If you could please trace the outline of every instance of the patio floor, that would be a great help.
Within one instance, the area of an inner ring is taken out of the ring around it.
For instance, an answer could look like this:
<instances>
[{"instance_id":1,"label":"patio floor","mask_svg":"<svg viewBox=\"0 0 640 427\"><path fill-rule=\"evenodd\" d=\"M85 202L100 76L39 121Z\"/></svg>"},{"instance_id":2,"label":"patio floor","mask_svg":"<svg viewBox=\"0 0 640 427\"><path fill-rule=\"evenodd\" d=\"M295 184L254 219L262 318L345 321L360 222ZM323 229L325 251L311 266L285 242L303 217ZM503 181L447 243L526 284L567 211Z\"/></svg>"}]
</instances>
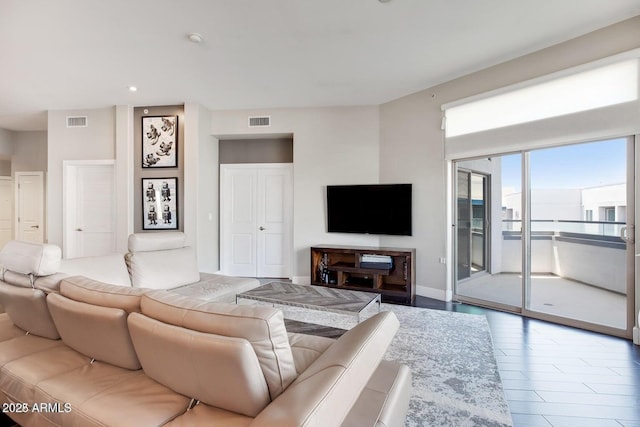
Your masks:
<instances>
[{"instance_id":1,"label":"patio floor","mask_svg":"<svg viewBox=\"0 0 640 427\"><path fill-rule=\"evenodd\" d=\"M549 274L534 274L531 280L531 305L530 310L608 326L621 329L626 329L626 296L621 294L579 282ZM521 285L522 275L513 273L491 274L481 272L473 274L470 278L459 282L457 291L458 295L520 307L521 303Z\"/></svg>"}]
</instances>

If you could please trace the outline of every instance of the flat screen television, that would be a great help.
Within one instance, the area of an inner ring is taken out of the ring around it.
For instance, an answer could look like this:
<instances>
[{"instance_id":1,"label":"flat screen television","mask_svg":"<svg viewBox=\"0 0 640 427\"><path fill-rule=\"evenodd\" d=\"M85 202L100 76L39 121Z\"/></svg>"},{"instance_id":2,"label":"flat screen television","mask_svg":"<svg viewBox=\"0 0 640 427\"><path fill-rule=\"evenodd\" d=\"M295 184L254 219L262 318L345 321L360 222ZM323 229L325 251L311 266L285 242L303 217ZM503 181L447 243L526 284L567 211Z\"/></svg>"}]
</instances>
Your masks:
<instances>
[{"instance_id":1,"label":"flat screen television","mask_svg":"<svg viewBox=\"0 0 640 427\"><path fill-rule=\"evenodd\" d=\"M412 184L377 184L375 185L343 185L327 186L327 210L328 232L393 235L412 236Z\"/></svg>"}]
</instances>

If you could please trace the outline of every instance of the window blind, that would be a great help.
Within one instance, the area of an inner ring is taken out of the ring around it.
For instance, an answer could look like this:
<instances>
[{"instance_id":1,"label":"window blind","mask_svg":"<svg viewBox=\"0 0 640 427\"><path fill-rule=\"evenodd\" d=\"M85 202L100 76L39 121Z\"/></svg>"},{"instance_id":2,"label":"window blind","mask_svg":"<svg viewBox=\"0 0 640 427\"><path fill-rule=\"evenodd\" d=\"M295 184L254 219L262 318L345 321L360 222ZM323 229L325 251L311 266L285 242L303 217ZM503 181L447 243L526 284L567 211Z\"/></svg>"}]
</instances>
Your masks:
<instances>
[{"instance_id":1,"label":"window blind","mask_svg":"<svg viewBox=\"0 0 640 427\"><path fill-rule=\"evenodd\" d=\"M491 153L515 151L525 148L532 148L640 133L640 100L640 49L628 53L495 91L442 106L444 112L445 148L447 158L469 157Z\"/></svg>"}]
</instances>

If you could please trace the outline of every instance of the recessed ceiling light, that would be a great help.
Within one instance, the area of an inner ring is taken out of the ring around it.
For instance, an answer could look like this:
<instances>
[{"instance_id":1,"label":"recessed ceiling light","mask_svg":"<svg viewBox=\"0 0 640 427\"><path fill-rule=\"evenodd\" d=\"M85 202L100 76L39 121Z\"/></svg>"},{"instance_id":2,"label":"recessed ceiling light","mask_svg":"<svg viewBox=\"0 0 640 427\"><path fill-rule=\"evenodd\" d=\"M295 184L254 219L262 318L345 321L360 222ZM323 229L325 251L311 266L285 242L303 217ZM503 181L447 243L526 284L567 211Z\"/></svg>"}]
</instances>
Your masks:
<instances>
[{"instance_id":1,"label":"recessed ceiling light","mask_svg":"<svg viewBox=\"0 0 640 427\"><path fill-rule=\"evenodd\" d=\"M135 86L128 86L128 90L131 92L135 92L137 91L137 87Z\"/></svg>"},{"instance_id":2,"label":"recessed ceiling light","mask_svg":"<svg viewBox=\"0 0 640 427\"><path fill-rule=\"evenodd\" d=\"M189 33L187 36L190 41L194 43L201 43L203 40L203 38L200 34L196 33Z\"/></svg>"}]
</instances>

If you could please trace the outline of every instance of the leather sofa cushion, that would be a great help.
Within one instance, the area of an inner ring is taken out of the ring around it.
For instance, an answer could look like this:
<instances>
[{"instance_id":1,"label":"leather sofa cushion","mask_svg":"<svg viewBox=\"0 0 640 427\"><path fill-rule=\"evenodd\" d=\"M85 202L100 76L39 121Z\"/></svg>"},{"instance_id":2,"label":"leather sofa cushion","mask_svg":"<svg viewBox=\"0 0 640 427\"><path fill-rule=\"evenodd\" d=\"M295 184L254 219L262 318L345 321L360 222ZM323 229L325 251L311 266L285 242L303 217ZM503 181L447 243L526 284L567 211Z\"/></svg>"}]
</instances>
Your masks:
<instances>
[{"instance_id":1,"label":"leather sofa cushion","mask_svg":"<svg viewBox=\"0 0 640 427\"><path fill-rule=\"evenodd\" d=\"M201 279L198 269L196 252L193 248L185 246L187 237L181 232L154 232L152 233L135 233L130 235L128 239L128 253L124 256L131 280L132 286L156 289L167 289L197 282Z\"/></svg>"},{"instance_id":2,"label":"leather sofa cushion","mask_svg":"<svg viewBox=\"0 0 640 427\"><path fill-rule=\"evenodd\" d=\"M236 304L236 294L256 288L260 285L260 281L254 278L237 277L208 273L200 273L200 281L180 287L171 289L173 293L209 301L222 302Z\"/></svg>"},{"instance_id":3,"label":"leather sofa cushion","mask_svg":"<svg viewBox=\"0 0 640 427\"><path fill-rule=\"evenodd\" d=\"M12 240L6 243L0 252L0 265L4 268L11 271L27 275L32 274L36 276L44 276L56 273L59 269L61 257L61 250L59 246L48 244L37 244L21 241Z\"/></svg>"},{"instance_id":4,"label":"leather sofa cushion","mask_svg":"<svg viewBox=\"0 0 640 427\"><path fill-rule=\"evenodd\" d=\"M256 354L269 389L270 396L272 400L282 393L297 376L295 364L283 318L282 312L271 307L239 305L209 302L161 291L150 291L141 298L142 313L150 317L166 323L201 332L245 339L250 342Z\"/></svg>"},{"instance_id":5,"label":"leather sofa cushion","mask_svg":"<svg viewBox=\"0 0 640 427\"><path fill-rule=\"evenodd\" d=\"M288 333L291 348L294 359L297 372L301 373L307 369L309 365L310 365L335 342L335 339L330 338L299 333Z\"/></svg>"},{"instance_id":6,"label":"leather sofa cushion","mask_svg":"<svg viewBox=\"0 0 640 427\"><path fill-rule=\"evenodd\" d=\"M20 328L32 334L51 339L58 339L60 336L49 312L46 302L46 294L42 290L36 289L19 287L0 282L0 304L2 305L14 324Z\"/></svg>"},{"instance_id":7,"label":"leather sofa cushion","mask_svg":"<svg viewBox=\"0 0 640 427\"><path fill-rule=\"evenodd\" d=\"M14 325L7 313L0 313L0 342L9 340L18 337L25 335L25 331L21 329Z\"/></svg>"},{"instance_id":8,"label":"leather sofa cushion","mask_svg":"<svg viewBox=\"0 0 640 427\"><path fill-rule=\"evenodd\" d=\"M176 249L184 247L186 244L186 235L181 232L165 232L136 233L130 234L128 238L128 250L133 253L163 250Z\"/></svg>"},{"instance_id":9,"label":"leather sofa cushion","mask_svg":"<svg viewBox=\"0 0 640 427\"><path fill-rule=\"evenodd\" d=\"M132 381L136 376L144 375L141 370L133 371L117 367L107 363L96 361L68 372L39 382L35 389L34 402L49 404L57 404L62 408L66 405L70 405L72 411L56 411L42 412L41 415L57 426L66 426L73 425L72 420L83 403L104 392L125 382Z\"/></svg>"},{"instance_id":10,"label":"leather sofa cushion","mask_svg":"<svg viewBox=\"0 0 640 427\"><path fill-rule=\"evenodd\" d=\"M59 346L63 346L62 340L53 340L32 335L25 335L8 341L0 342L0 367L9 362L25 356L53 348Z\"/></svg>"},{"instance_id":11,"label":"leather sofa cushion","mask_svg":"<svg viewBox=\"0 0 640 427\"><path fill-rule=\"evenodd\" d=\"M245 339L228 337L199 332L164 323L134 312L129 318L129 325L133 341L146 375L171 389L210 405L252 417L258 414L270 402L267 386L253 348Z\"/></svg>"},{"instance_id":12,"label":"leather sofa cushion","mask_svg":"<svg viewBox=\"0 0 640 427\"><path fill-rule=\"evenodd\" d=\"M60 272L64 273L69 276L74 276L79 275L110 284L124 286L132 286L123 253L99 256L74 258L61 260Z\"/></svg>"},{"instance_id":13,"label":"leather sofa cushion","mask_svg":"<svg viewBox=\"0 0 640 427\"><path fill-rule=\"evenodd\" d=\"M127 311L117 308L99 306L76 301L57 294L50 294L47 299L50 312L65 344L82 354L126 369L136 370L142 368L132 344L127 323Z\"/></svg>"},{"instance_id":14,"label":"leather sofa cushion","mask_svg":"<svg viewBox=\"0 0 640 427\"><path fill-rule=\"evenodd\" d=\"M36 402L56 400L60 402L72 402L72 411L64 415L64 423L46 423L46 425L95 427L114 426L123 427L162 426L186 411L189 403L189 399L152 380L141 371L127 371L134 375L127 375L125 380L116 382L107 387L98 387L99 391L84 384L77 389L65 387L64 379L71 378L71 384L103 378L99 381L109 381L104 376L96 375L82 376L82 372L76 370L40 383L36 392ZM52 422L56 419L55 413L39 414ZM85 392L90 393L90 397L85 399L80 394Z\"/></svg>"},{"instance_id":15,"label":"leather sofa cushion","mask_svg":"<svg viewBox=\"0 0 640 427\"><path fill-rule=\"evenodd\" d=\"M198 270L196 253L194 249L190 247L183 247L178 249L171 249L146 252L126 253L125 258L131 279L132 286L137 287L142 287L154 289L167 289L200 281L200 275Z\"/></svg>"},{"instance_id":16,"label":"leather sofa cushion","mask_svg":"<svg viewBox=\"0 0 640 427\"><path fill-rule=\"evenodd\" d=\"M162 427L181 427L212 426L212 425L228 427L249 427L253 418L245 416L201 403L190 410Z\"/></svg>"},{"instance_id":17,"label":"leather sofa cushion","mask_svg":"<svg viewBox=\"0 0 640 427\"><path fill-rule=\"evenodd\" d=\"M138 288L134 288L109 284L81 276L74 276L62 280L60 284L60 294L73 300L89 304L122 309L128 313L135 312L140 312L140 302L141 296L149 289Z\"/></svg>"},{"instance_id":18,"label":"leather sofa cushion","mask_svg":"<svg viewBox=\"0 0 640 427\"><path fill-rule=\"evenodd\" d=\"M2 368L0 379L0 390L14 402L23 402L28 403L35 402L35 386L41 381L73 370L81 366L89 364L89 359L66 346L62 345L25 356L6 363Z\"/></svg>"}]
</instances>

